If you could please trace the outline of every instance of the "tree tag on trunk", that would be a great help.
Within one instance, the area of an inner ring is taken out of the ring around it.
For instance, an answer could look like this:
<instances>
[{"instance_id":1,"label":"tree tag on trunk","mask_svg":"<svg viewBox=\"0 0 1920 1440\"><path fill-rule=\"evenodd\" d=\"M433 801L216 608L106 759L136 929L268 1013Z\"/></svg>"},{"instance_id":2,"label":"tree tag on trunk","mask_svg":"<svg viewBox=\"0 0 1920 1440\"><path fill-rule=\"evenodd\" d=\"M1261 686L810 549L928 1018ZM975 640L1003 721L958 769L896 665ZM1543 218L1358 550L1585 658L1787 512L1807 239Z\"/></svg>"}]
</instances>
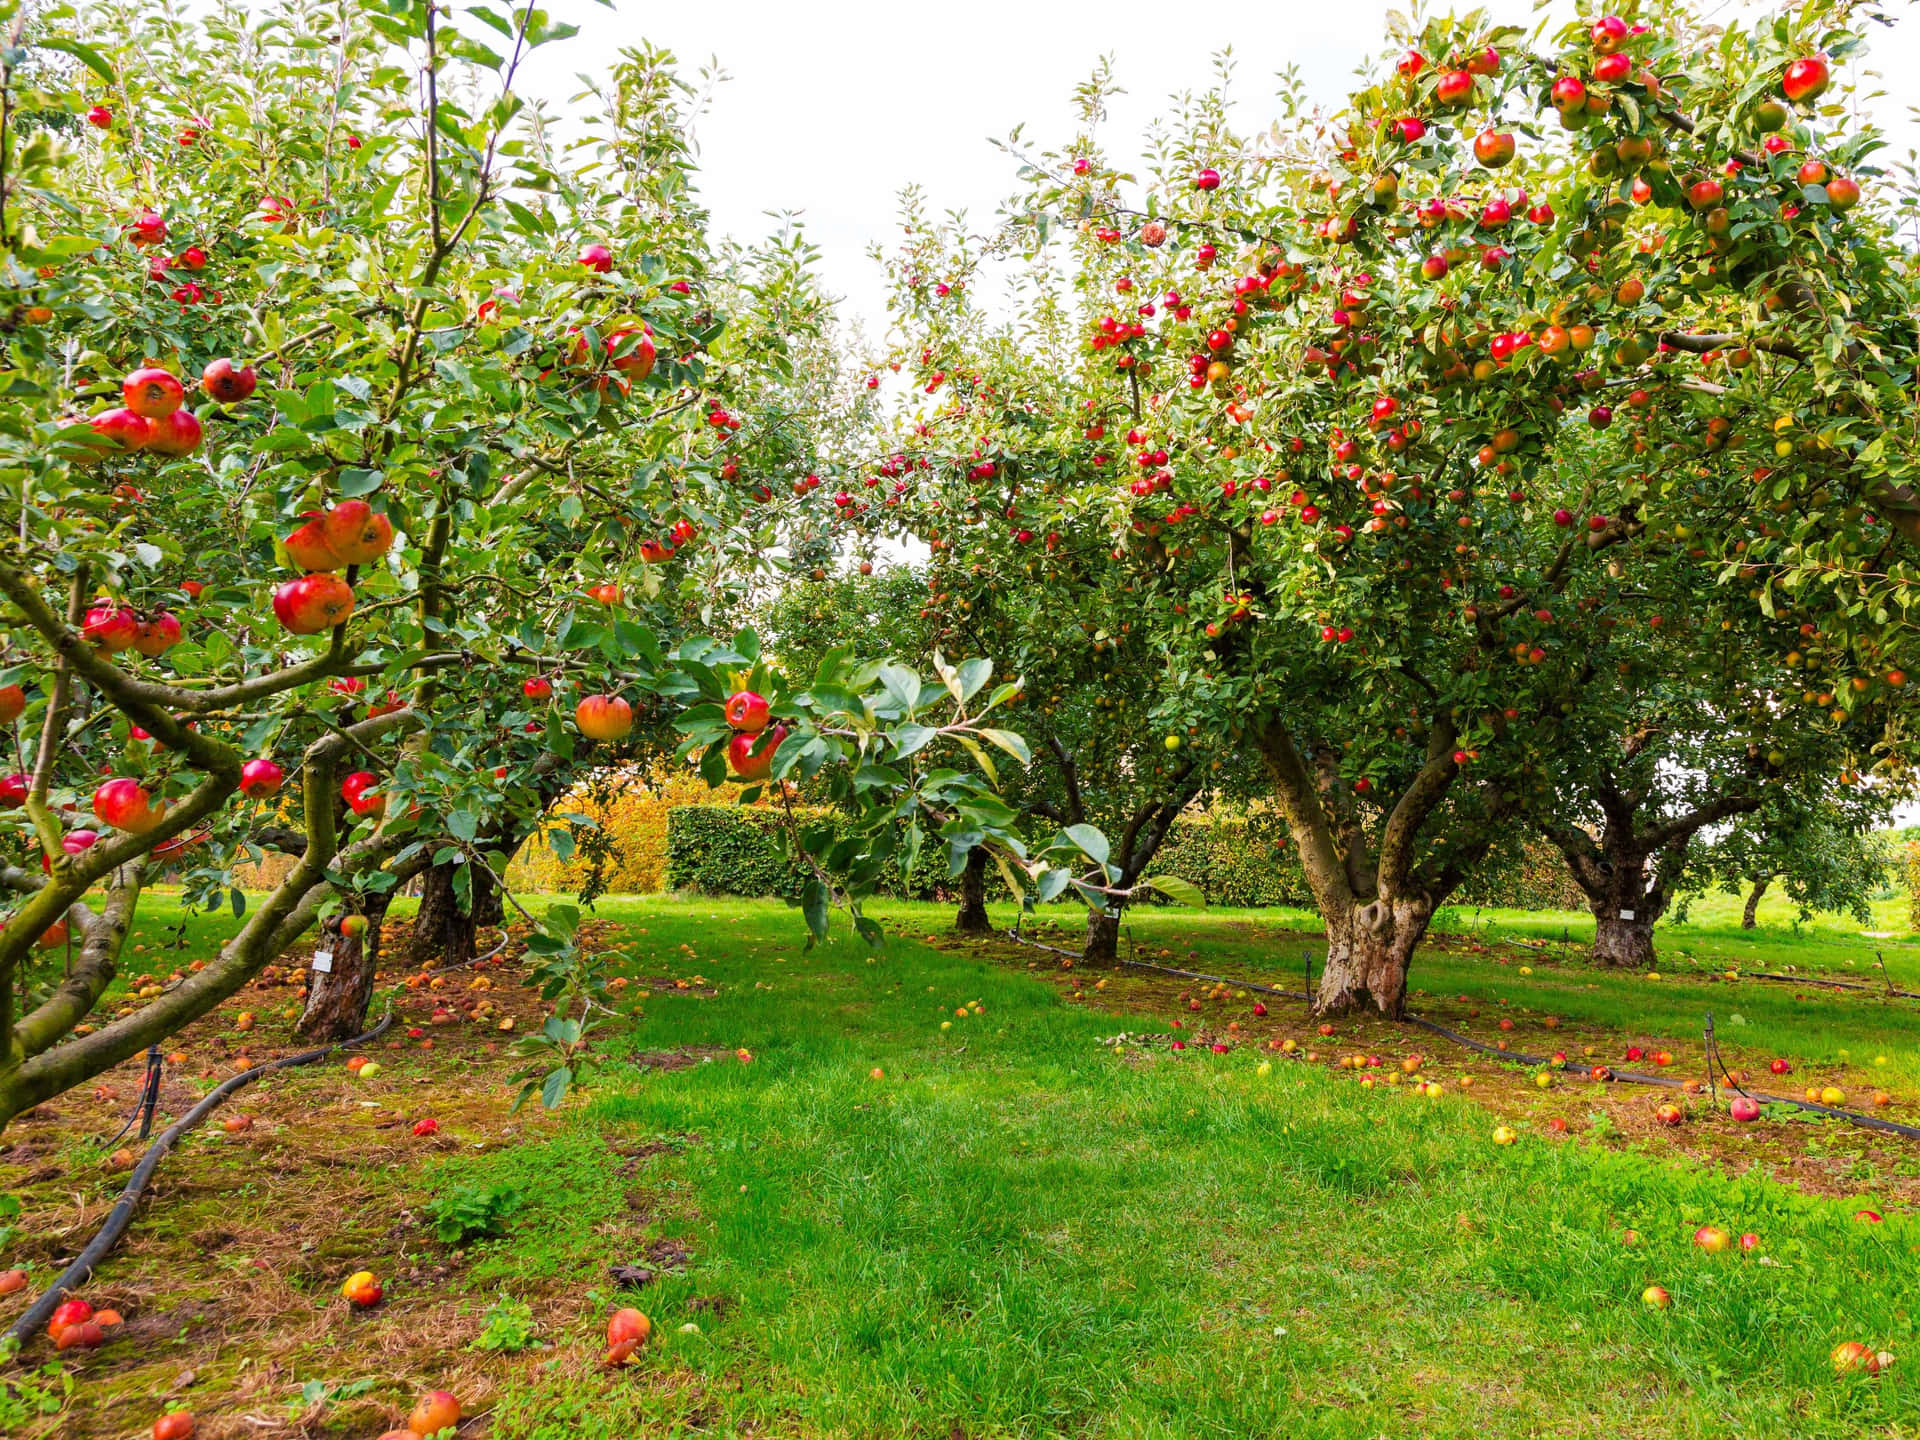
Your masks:
<instances>
[{"instance_id":1,"label":"tree tag on trunk","mask_svg":"<svg viewBox=\"0 0 1920 1440\"><path fill-rule=\"evenodd\" d=\"M320 973L332 973L334 954L329 950L318 950L313 954L311 967L313 971Z\"/></svg>"},{"instance_id":2,"label":"tree tag on trunk","mask_svg":"<svg viewBox=\"0 0 1920 1440\"><path fill-rule=\"evenodd\" d=\"M1619 919L1623 921L1631 921L1635 919L1636 912L1631 909L1622 909L1619 913Z\"/></svg>"},{"instance_id":3,"label":"tree tag on trunk","mask_svg":"<svg viewBox=\"0 0 1920 1440\"><path fill-rule=\"evenodd\" d=\"M1103 909L1102 913L1104 917L1112 919L1118 919L1122 912L1117 906Z\"/></svg>"}]
</instances>

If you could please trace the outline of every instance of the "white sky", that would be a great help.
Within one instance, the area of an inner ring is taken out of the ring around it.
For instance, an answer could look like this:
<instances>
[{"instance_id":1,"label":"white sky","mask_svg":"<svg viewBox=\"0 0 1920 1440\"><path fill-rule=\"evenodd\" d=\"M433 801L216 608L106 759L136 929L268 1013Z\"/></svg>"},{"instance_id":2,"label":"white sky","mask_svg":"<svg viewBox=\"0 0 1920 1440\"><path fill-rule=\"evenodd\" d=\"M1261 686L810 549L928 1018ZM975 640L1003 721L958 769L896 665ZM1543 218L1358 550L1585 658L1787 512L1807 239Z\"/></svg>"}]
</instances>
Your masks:
<instances>
[{"instance_id":1,"label":"white sky","mask_svg":"<svg viewBox=\"0 0 1920 1440\"><path fill-rule=\"evenodd\" d=\"M1298 64L1315 101L1336 108L1348 92L1355 68L1384 41L1385 0L1269 0L1265 5L1175 5L1163 0L983 0L946 6L891 0L737 0L703 4L602 6L589 0L548 0L551 17L581 26L581 35L536 53L528 85L556 105L578 91L577 74L605 70L619 49L646 38L673 51L689 77L713 57L729 75L700 128L702 191L721 232L748 239L772 227L766 211L800 211L811 239L823 249L826 281L876 342L885 336L880 279L865 254L872 243L893 244L896 192L909 181L923 184L934 211L964 207L983 228L1014 179L1010 159L987 142L1027 121L1029 137L1051 144L1072 134L1071 91L1103 53L1113 53L1124 94L1113 107L1106 143L1121 157L1169 94L1210 84L1212 55L1231 45L1246 130L1271 117L1269 77L1289 63ZM1875 26L1868 67L1895 78L1920 74L1920 15L1894 31ZM1904 77L1879 106L1884 123L1898 126L1901 152L1920 135L1905 119L1920 87ZM1520 0L1486 0L1497 20L1528 25L1536 12Z\"/></svg>"}]
</instances>

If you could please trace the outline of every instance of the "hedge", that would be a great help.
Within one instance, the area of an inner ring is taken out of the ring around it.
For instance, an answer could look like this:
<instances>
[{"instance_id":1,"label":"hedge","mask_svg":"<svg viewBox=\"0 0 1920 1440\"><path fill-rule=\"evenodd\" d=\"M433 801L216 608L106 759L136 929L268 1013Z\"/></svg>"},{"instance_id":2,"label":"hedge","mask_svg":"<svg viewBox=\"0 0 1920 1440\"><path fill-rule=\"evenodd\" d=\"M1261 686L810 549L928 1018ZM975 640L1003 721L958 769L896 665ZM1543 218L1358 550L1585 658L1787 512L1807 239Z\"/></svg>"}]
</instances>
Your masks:
<instances>
[{"instance_id":1,"label":"hedge","mask_svg":"<svg viewBox=\"0 0 1920 1440\"><path fill-rule=\"evenodd\" d=\"M592 849L603 849L600 888L609 893L650 894L666 888L669 817L682 807L735 796L739 788L731 785L713 791L694 770L664 766L648 771L635 770L594 776L554 804L554 817L579 816L592 823L586 828L571 820L560 826L560 843L556 847L552 829L528 841L510 864L507 880L511 889L533 893L579 893L593 874ZM604 847L567 844L569 831L581 836L594 826L604 833Z\"/></svg>"},{"instance_id":2,"label":"hedge","mask_svg":"<svg viewBox=\"0 0 1920 1440\"><path fill-rule=\"evenodd\" d=\"M1312 904L1311 896L1280 817L1268 811L1215 819L1188 816L1176 822L1150 871L1183 878L1200 887L1210 903L1238 907ZM667 817L665 875L670 888L747 897L797 898L804 875L781 855L777 837L780 816L766 809L693 805L673 808ZM1478 877L1450 903L1524 909L1583 909L1587 905L1556 850L1536 842L1517 858ZM943 853L933 848L924 853L911 886L891 867L882 892L898 898L944 898L949 892ZM830 811L808 810L804 823L837 826L841 821ZM990 873L989 892L1005 896L1004 884Z\"/></svg>"},{"instance_id":3,"label":"hedge","mask_svg":"<svg viewBox=\"0 0 1920 1440\"><path fill-rule=\"evenodd\" d=\"M666 824L665 877L670 888L707 894L798 899L807 872L783 856L778 835L784 816L770 809L690 805L671 809ZM946 872L944 848L934 845L923 851L910 884L896 860L887 861L881 891L896 898L933 899L943 895ZM809 830L823 825L836 839L846 821L831 810L811 808L798 812L799 821Z\"/></svg>"}]
</instances>

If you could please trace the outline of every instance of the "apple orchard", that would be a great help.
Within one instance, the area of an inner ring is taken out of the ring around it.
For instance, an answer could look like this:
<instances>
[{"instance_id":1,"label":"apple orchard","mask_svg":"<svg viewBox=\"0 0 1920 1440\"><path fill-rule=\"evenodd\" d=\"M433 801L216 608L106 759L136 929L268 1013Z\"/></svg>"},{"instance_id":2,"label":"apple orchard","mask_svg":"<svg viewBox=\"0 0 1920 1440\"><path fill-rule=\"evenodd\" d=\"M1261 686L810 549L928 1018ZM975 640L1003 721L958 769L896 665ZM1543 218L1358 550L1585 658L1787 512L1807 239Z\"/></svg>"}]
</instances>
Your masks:
<instances>
[{"instance_id":1,"label":"apple orchard","mask_svg":"<svg viewBox=\"0 0 1920 1440\"><path fill-rule=\"evenodd\" d=\"M1049 148L1014 139L1017 189L991 235L909 214L890 275L894 349L879 362L846 356L804 240L716 244L690 178L692 92L660 51L626 51L565 126L515 88L526 55L568 34L537 11L293 4L205 20L100 6L83 41L22 17L6 50L4 534L7 916L0 942L0 1119L11 1118L179 1031L294 947L326 946L299 1029L324 1040L364 1030L389 900L418 885L421 934L455 962L506 912L505 863L582 777L666 757L852 816L838 837L787 827L814 933L840 905L862 935L882 867L938 858L979 929L990 875L1032 904L1076 895L1089 906L1088 958L1111 961L1124 906L1193 893L1153 861L1180 812L1228 796L1276 808L1327 931L1318 1010L1402 1013L1415 949L1435 911L1523 835L1558 848L1592 906L1599 959L1642 966L1691 850L1737 824L1771 837L1871 829L1911 790L1907 615L1915 581L1913 201L1876 161L1882 139L1846 100L1864 11L1830 2L1709 33L1679 9L1589 16L1534 37L1469 16L1398 28L1365 87L1328 115L1287 82L1271 125L1242 134L1219 91L1188 97L1151 132L1139 176L1109 154L1104 72L1079 92L1080 131ZM164 876L240 922L222 951L122 1015L98 1015L145 887ZM800 630L792 598L898 540L925 544L927 590L861 652ZM568 999L544 1038L550 1104L585 1061L587 974L564 915L536 937ZM1010 318L980 307L980 278L1012 270ZM285 878L249 896L238 875L277 855ZM911 620L933 654L888 654ZM748 621L790 606L766 647Z\"/></svg>"}]
</instances>

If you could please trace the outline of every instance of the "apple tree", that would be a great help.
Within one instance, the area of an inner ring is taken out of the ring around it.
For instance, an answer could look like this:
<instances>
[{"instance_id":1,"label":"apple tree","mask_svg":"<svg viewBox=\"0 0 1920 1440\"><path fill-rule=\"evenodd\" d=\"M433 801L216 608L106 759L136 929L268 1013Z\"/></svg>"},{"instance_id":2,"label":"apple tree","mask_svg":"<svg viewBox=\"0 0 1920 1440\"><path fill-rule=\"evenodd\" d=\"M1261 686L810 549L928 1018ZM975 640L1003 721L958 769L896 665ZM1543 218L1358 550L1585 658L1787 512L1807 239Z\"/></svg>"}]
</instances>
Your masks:
<instances>
[{"instance_id":1,"label":"apple tree","mask_svg":"<svg viewBox=\"0 0 1920 1440\"><path fill-rule=\"evenodd\" d=\"M917 533L942 545L971 523L1098 540L1116 573L1108 622L1143 628L1168 669L1163 727L1199 726L1257 757L1295 840L1329 938L1320 1009L1401 1011L1411 956L1434 910L1536 806L1568 820L1540 762L1590 704L1601 727L1631 710L1592 679L1611 665L1692 663L1676 646L1624 651L1674 610L1673 584L1768 651L1770 662L1710 703L1747 712L1829 693L1840 736L1803 759L1897 787L1907 766L1900 657L1914 571L1896 528L1898 489L1912 475L1912 272L1891 227L1901 201L1873 163L1879 135L1823 93L1861 45L1852 7L1836 2L1710 32L1681 6L1629 19L1593 11L1536 43L1479 15L1393 25L1391 48L1339 116L1314 113L1288 81L1271 124L1243 135L1221 91L1186 98L1151 133L1142 177L1124 173L1102 148L1103 88L1083 89L1081 133L1053 149L1010 140L1022 166L1009 226L988 242L948 246L914 271L899 352L918 390L973 398L986 385L962 313L981 263L1016 251L1023 318L994 339L1007 364L1060 375L1079 403L1001 419L973 437L994 478L991 506L950 481ZM1045 319L1070 314L1081 343L1064 355Z\"/></svg>"},{"instance_id":2,"label":"apple tree","mask_svg":"<svg viewBox=\"0 0 1920 1440\"><path fill-rule=\"evenodd\" d=\"M709 639L778 560L789 470L808 466L826 310L800 242L717 255L689 184L682 85L660 52L630 52L613 65L596 121L570 141L514 89L527 53L566 34L538 10L289 2L264 12L224 5L194 16L112 5L89 11L43 66L18 28L4 57L2 116L84 116L86 123L15 125L0 136L0 247L7 256L4 423L0 423L0 720L14 731L18 772L0 780L10 858L0 880L17 900L0 932L0 1122L136 1053L212 1009L318 925L323 930L303 1030L336 1037L363 1029L382 916L398 888L437 869L460 912L497 885L508 855L578 774L682 740L675 725L762 672L753 635ZM988 784L963 768L927 775L889 762L903 743L930 757L972 732L987 701L958 682L902 697L857 670L781 702L788 764L850 772L867 838L822 861L811 923L863 894L865 857L934 803L946 814L981 799L981 834L1003 837ZM230 904L239 923L231 940L158 996L103 1013L143 887L168 874L198 903ZM265 897L243 894L237 872L277 851L287 874ZM747 771L774 763L765 725L735 759Z\"/></svg>"}]
</instances>

